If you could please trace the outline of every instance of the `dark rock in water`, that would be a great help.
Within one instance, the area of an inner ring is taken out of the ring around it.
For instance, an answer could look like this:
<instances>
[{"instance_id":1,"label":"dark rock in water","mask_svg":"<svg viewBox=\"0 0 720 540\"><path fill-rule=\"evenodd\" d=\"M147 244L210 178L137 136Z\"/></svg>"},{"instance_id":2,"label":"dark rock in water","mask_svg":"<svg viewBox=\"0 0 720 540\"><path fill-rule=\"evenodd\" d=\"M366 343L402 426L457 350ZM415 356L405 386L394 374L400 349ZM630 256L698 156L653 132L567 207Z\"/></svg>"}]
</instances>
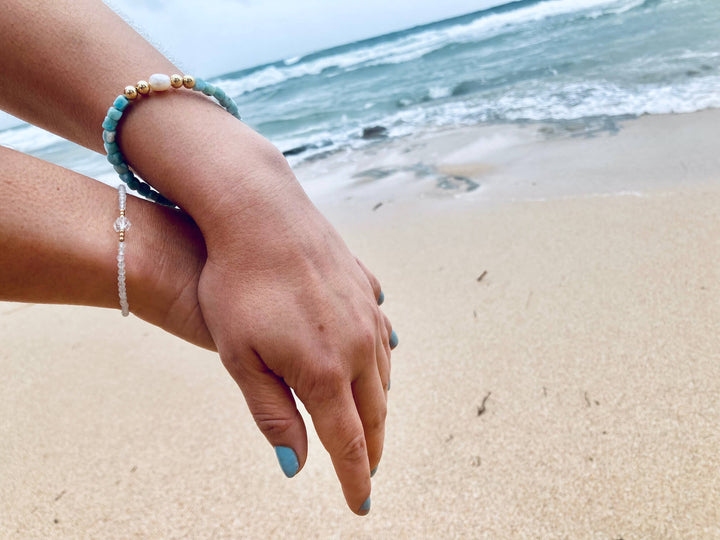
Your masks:
<instances>
[{"instance_id":1,"label":"dark rock in water","mask_svg":"<svg viewBox=\"0 0 720 540\"><path fill-rule=\"evenodd\" d=\"M451 175L452 176L438 176L437 181L437 187L444 190L471 192L479 188L480 184L467 177Z\"/></svg>"},{"instance_id":2,"label":"dark rock in water","mask_svg":"<svg viewBox=\"0 0 720 540\"><path fill-rule=\"evenodd\" d=\"M388 135L388 130L383 126L377 126L367 127L363 129L362 138L365 139L373 139L386 138Z\"/></svg>"},{"instance_id":3,"label":"dark rock in water","mask_svg":"<svg viewBox=\"0 0 720 540\"><path fill-rule=\"evenodd\" d=\"M467 95L475 93L487 87L485 81L479 80L471 80L469 81L464 81L456 85L453 89L451 95L455 97Z\"/></svg>"},{"instance_id":4,"label":"dark rock in water","mask_svg":"<svg viewBox=\"0 0 720 540\"><path fill-rule=\"evenodd\" d=\"M332 140L323 140L319 142L314 144L305 144L282 152L285 157L298 155L305 152L309 150L325 148L333 144Z\"/></svg>"},{"instance_id":5,"label":"dark rock in water","mask_svg":"<svg viewBox=\"0 0 720 540\"><path fill-rule=\"evenodd\" d=\"M403 169L383 168L376 168L362 171L358 173L354 174L352 178L364 178L368 179L377 180L384 178L402 170Z\"/></svg>"},{"instance_id":6,"label":"dark rock in water","mask_svg":"<svg viewBox=\"0 0 720 540\"><path fill-rule=\"evenodd\" d=\"M302 145L285 151L283 151L283 155L287 157L288 156L292 156L300 154L308 150L311 147L308 145Z\"/></svg>"}]
</instances>

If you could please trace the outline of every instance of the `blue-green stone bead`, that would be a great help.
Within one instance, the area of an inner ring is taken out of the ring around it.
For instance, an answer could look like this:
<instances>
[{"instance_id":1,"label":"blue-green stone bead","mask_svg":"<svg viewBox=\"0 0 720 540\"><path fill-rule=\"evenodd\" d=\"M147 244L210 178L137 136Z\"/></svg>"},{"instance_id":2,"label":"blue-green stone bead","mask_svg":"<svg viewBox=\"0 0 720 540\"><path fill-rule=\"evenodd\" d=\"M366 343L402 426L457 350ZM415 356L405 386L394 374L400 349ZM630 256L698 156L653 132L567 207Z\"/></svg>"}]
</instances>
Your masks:
<instances>
[{"instance_id":1,"label":"blue-green stone bead","mask_svg":"<svg viewBox=\"0 0 720 540\"><path fill-rule=\"evenodd\" d=\"M113 107L110 107L107 112L107 117L112 119L116 121L117 122L122 118L123 112Z\"/></svg>"},{"instance_id":2,"label":"blue-green stone bead","mask_svg":"<svg viewBox=\"0 0 720 540\"><path fill-rule=\"evenodd\" d=\"M119 174L121 175L129 172L129 167L124 163L123 163L119 165L113 165L114 170Z\"/></svg>"},{"instance_id":3,"label":"blue-green stone bead","mask_svg":"<svg viewBox=\"0 0 720 540\"><path fill-rule=\"evenodd\" d=\"M207 84L204 80L200 79L196 79L195 86L194 84L193 90L201 92L203 92Z\"/></svg>"},{"instance_id":4,"label":"blue-green stone bead","mask_svg":"<svg viewBox=\"0 0 720 540\"><path fill-rule=\"evenodd\" d=\"M165 206L174 207L176 206L173 202L158 193L158 196L156 201L157 203Z\"/></svg>"},{"instance_id":5,"label":"blue-green stone bead","mask_svg":"<svg viewBox=\"0 0 720 540\"><path fill-rule=\"evenodd\" d=\"M124 160L122 154L118 152L114 153L108 154L107 158L110 163L114 165L120 165L124 163Z\"/></svg>"},{"instance_id":6,"label":"blue-green stone bead","mask_svg":"<svg viewBox=\"0 0 720 540\"><path fill-rule=\"evenodd\" d=\"M113 103L113 107L119 110L120 111L124 111L124 110L129 104L130 103L128 99L123 95L119 95L115 100Z\"/></svg>"},{"instance_id":7,"label":"blue-green stone bead","mask_svg":"<svg viewBox=\"0 0 720 540\"><path fill-rule=\"evenodd\" d=\"M129 184L131 180L135 178L134 174L128 170L128 171L124 173L120 173L119 176L122 181L127 184Z\"/></svg>"},{"instance_id":8,"label":"blue-green stone bead","mask_svg":"<svg viewBox=\"0 0 720 540\"><path fill-rule=\"evenodd\" d=\"M151 187L146 183L140 183L139 188L138 186L138 191L142 196L146 197L150 194L151 190Z\"/></svg>"},{"instance_id":9,"label":"blue-green stone bead","mask_svg":"<svg viewBox=\"0 0 720 540\"><path fill-rule=\"evenodd\" d=\"M210 84L206 84L205 88L202 90L203 94L212 97L217 89L214 86Z\"/></svg>"},{"instance_id":10,"label":"blue-green stone bead","mask_svg":"<svg viewBox=\"0 0 720 540\"><path fill-rule=\"evenodd\" d=\"M231 115L236 116L239 112L237 105L236 105L233 103L232 103L226 107L227 110Z\"/></svg>"},{"instance_id":11,"label":"blue-green stone bead","mask_svg":"<svg viewBox=\"0 0 720 540\"><path fill-rule=\"evenodd\" d=\"M107 130L108 131L115 131L117 127L118 122L109 117L106 117L103 122L102 125L103 129Z\"/></svg>"},{"instance_id":12,"label":"blue-green stone bead","mask_svg":"<svg viewBox=\"0 0 720 540\"><path fill-rule=\"evenodd\" d=\"M157 202L160 195L157 191L151 191L149 195L148 194L148 198L154 202Z\"/></svg>"},{"instance_id":13,"label":"blue-green stone bead","mask_svg":"<svg viewBox=\"0 0 720 540\"><path fill-rule=\"evenodd\" d=\"M227 98L227 96L224 91L220 88L216 87L215 86L214 97L220 102L221 102Z\"/></svg>"},{"instance_id":14,"label":"blue-green stone bead","mask_svg":"<svg viewBox=\"0 0 720 540\"><path fill-rule=\"evenodd\" d=\"M134 176L126 182L129 188L133 190L137 190L139 187L140 181Z\"/></svg>"},{"instance_id":15,"label":"blue-green stone bead","mask_svg":"<svg viewBox=\"0 0 720 540\"><path fill-rule=\"evenodd\" d=\"M103 141L106 142L114 142L116 138L116 133L117 132L113 131L104 130L103 133Z\"/></svg>"},{"instance_id":16,"label":"blue-green stone bead","mask_svg":"<svg viewBox=\"0 0 720 540\"><path fill-rule=\"evenodd\" d=\"M107 154L110 154L119 153L119 148L117 144L113 142L114 143L106 143L108 142L104 143L104 147L106 151Z\"/></svg>"}]
</instances>

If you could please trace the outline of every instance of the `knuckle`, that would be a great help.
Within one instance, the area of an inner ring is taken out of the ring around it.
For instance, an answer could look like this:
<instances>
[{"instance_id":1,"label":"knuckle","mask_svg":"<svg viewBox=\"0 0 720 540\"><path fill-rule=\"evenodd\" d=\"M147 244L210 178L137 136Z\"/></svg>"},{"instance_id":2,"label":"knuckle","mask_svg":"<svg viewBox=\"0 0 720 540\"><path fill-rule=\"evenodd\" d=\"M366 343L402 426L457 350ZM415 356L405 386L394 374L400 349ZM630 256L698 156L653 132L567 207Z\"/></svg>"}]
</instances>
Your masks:
<instances>
[{"instance_id":1,"label":"knuckle","mask_svg":"<svg viewBox=\"0 0 720 540\"><path fill-rule=\"evenodd\" d=\"M374 433L378 432L383 430L387 416L387 406L383 403L377 407L373 415L368 418L366 418L364 422L366 431Z\"/></svg>"},{"instance_id":2,"label":"knuckle","mask_svg":"<svg viewBox=\"0 0 720 540\"><path fill-rule=\"evenodd\" d=\"M269 413L258 412L253 414L253 417L258 427L266 436L270 437L282 435L288 432L295 423L295 418L274 415Z\"/></svg>"},{"instance_id":3,"label":"knuckle","mask_svg":"<svg viewBox=\"0 0 720 540\"><path fill-rule=\"evenodd\" d=\"M372 326L373 325L361 325L357 330L354 341L355 349L364 356L373 355L375 351L376 336L376 332Z\"/></svg>"},{"instance_id":4,"label":"knuckle","mask_svg":"<svg viewBox=\"0 0 720 540\"><path fill-rule=\"evenodd\" d=\"M355 464L359 461L367 461L367 446L364 434L361 433L354 436L343 445L339 453L339 459L345 464L351 465Z\"/></svg>"},{"instance_id":5,"label":"knuckle","mask_svg":"<svg viewBox=\"0 0 720 540\"><path fill-rule=\"evenodd\" d=\"M304 379L297 389L312 403L319 403L328 401L337 397L341 392L347 378L342 368L336 364L326 365L322 370L312 370L304 375Z\"/></svg>"}]
</instances>

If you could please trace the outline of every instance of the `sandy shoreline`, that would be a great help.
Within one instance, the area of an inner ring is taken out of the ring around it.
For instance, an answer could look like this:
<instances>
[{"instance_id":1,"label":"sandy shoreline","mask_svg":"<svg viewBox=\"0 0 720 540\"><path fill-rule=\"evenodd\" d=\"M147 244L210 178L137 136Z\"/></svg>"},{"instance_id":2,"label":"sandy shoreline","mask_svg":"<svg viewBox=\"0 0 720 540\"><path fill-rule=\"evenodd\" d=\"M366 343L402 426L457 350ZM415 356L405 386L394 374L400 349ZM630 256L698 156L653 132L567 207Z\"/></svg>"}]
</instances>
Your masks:
<instances>
[{"instance_id":1,"label":"sandy shoreline","mask_svg":"<svg viewBox=\"0 0 720 540\"><path fill-rule=\"evenodd\" d=\"M338 192L344 201L412 202L428 198L459 198L471 201L523 201L670 189L717 180L717 125L720 120L720 110L708 110L697 113L649 116L624 120L607 120L598 128L583 124L582 128L571 123L492 125L440 129L386 142L382 141L358 151L340 152L325 159L299 165L296 172L309 194L321 207L338 208Z\"/></svg>"},{"instance_id":2,"label":"sandy shoreline","mask_svg":"<svg viewBox=\"0 0 720 540\"><path fill-rule=\"evenodd\" d=\"M401 346L395 354L385 456L373 484L373 511L364 519L347 511L328 459L313 433L307 467L297 479L285 480L268 445L254 427L239 392L214 355L196 349L135 319L123 320L117 312L57 306L0 305L0 537L209 538L703 538L720 537L720 405L720 301L720 159L716 147L719 110L694 114L643 118L622 123L618 132L587 138L549 137L535 126L479 132L467 129L377 146L345 157L315 162L298 170L309 192L345 236L350 246L381 278L387 297L385 308L398 330ZM417 174L419 164L478 183L476 190L438 188L439 176ZM402 171L374 179L354 174L382 168Z\"/></svg>"}]
</instances>

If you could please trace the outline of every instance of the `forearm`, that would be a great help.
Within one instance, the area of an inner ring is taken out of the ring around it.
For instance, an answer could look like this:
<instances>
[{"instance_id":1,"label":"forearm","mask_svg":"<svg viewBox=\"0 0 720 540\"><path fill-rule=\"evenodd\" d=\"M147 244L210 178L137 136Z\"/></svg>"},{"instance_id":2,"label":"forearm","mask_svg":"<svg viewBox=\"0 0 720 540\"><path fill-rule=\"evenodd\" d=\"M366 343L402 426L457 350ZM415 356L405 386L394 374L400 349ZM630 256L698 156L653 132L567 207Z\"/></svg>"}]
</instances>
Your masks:
<instances>
[{"instance_id":1,"label":"forearm","mask_svg":"<svg viewBox=\"0 0 720 540\"><path fill-rule=\"evenodd\" d=\"M3 76L0 80L0 106L13 114L91 149L102 152L101 123L114 98L127 86L158 72L172 73L181 71L99 0L59 0L51 3L32 0L0 1L3 16L0 20L0 47L4 52L0 60ZM194 92L181 90L165 92L133 103L119 126L119 144L130 164L151 184L193 216L204 232L224 223L245 204L267 203L269 193L288 191L296 199L305 199L289 168L278 151L265 140L204 96Z\"/></svg>"},{"instance_id":2,"label":"forearm","mask_svg":"<svg viewBox=\"0 0 720 540\"><path fill-rule=\"evenodd\" d=\"M145 67L152 66L153 72L173 69L173 65L99 0L59 0L51 2L40 0L0 0L0 49L4 51L0 60L3 76L0 80L0 107L25 120L99 152L103 151L100 125L112 100L126 85L148 76Z\"/></svg>"},{"instance_id":3,"label":"forearm","mask_svg":"<svg viewBox=\"0 0 720 540\"><path fill-rule=\"evenodd\" d=\"M83 176L0 146L0 248L0 300L71 304L118 308L117 271L117 235L111 226L118 215L118 191ZM197 227L181 213L128 196L127 215L133 226L127 233L126 250L127 286L131 309L136 315L177 334L182 333L183 321L173 321L172 307L180 303L185 307L196 301L197 280L205 258L205 249ZM205 329L194 336L182 335L189 341L212 348L212 343ZM189 317L191 309L184 307L183 312Z\"/></svg>"}]
</instances>

